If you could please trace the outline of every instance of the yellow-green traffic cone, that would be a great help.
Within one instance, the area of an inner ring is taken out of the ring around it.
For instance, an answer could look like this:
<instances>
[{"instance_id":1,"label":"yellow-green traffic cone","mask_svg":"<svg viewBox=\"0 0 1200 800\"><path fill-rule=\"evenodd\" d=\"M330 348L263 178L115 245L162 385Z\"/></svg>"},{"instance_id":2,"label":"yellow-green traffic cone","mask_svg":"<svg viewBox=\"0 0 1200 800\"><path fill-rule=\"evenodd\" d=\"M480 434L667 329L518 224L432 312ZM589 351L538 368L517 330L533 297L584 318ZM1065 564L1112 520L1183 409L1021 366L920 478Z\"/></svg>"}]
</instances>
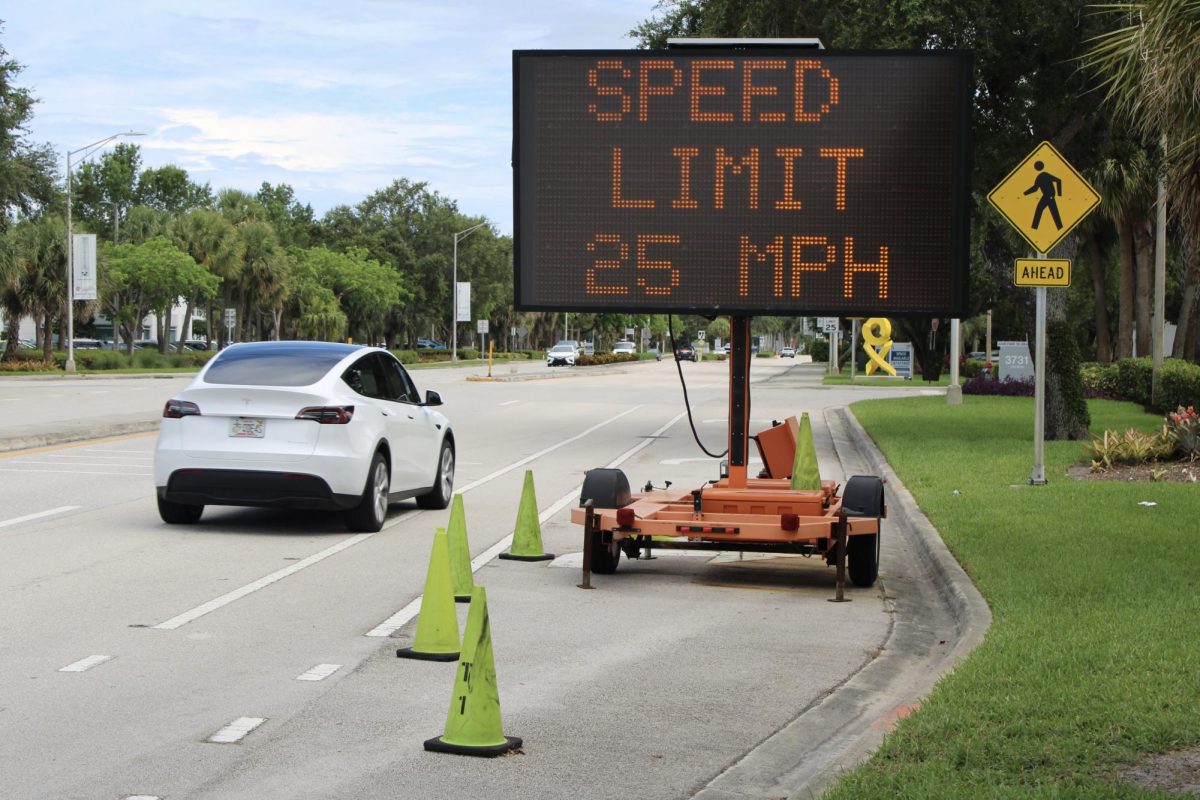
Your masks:
<instances>
[{"instance_id":1,"label":"yellow-green traffic cone","mask_svg":"<svg viewBox=\"0 0 1200 800\"><path fill-rule=\"evenodd\" d=\"M493 757L522 746L521 738L504 736L502 725L485 588L477 585L473 591L457 674L443 735L423 742L425 750L464 755Z\"/></svg>"},{"instance_id":2,"label":"yellow-green traffic cone","mask_svg":"<svg viewBox=\"0 0 1200 800\"><path fill-rule=\"evenodd\" d=\"M445 530L439 527L435 533L425 586L412 647L397 649L397 657L437 661L452 661L458 659L460 654L460 644L458 636L458 624L451 584L448 538Z\"/></svg>"},{"instance_id":3,"label":"yellow-green traffic cone","mask_svg":"<svg viewBox=\"0 0 1200 800\"><path fill-rule=\"evenodd\" d=\"M811 425L808 412L804 412L801 418L797 435L796 448L791 478L790 489L795 490L818 490L822 489Z\"/></svg>"},{"instance_id":4,"label":"yellow-green traffic cone","mask_svg":"<svg viewBox=\"0 0 1200 800\"><path fill-rule=\"evenodd\" d=\"M449 556L454 600L460 603L470 602L474 586L463 501L461 494L454 494L448 525Z\"/></svg>"},{"instance_id":5,"label":"yellow-green traffic cone","mask_svg":"<svg viewBox=\"0 0 1200 800\"><path fill-rule=\"evenodd\" d=\"M550 560L554 558L553 554L544 552L541 537L541 531L533 480L532 470L526 470L523 489L515 526L513 542L509 552L500 554L498 558L511 560L532 561Z\"/></svg>"}]
</instances>

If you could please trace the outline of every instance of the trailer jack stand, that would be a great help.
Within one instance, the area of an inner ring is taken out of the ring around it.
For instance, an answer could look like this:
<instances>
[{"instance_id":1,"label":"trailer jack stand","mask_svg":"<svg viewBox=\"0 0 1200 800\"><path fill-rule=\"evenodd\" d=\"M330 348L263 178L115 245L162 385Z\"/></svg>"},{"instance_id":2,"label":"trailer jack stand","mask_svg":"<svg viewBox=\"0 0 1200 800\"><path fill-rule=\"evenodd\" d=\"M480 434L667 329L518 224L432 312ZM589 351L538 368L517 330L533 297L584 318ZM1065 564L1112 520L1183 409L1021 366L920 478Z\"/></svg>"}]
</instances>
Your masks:
<instances>
[{"instance_id":1,"label":"trailer jack stand","mask_svg":"<svg viewBox=\"0 0 1200 800\"><path fill-rule=\"evenodd\" d=\"M834 526L834 532L836 543L836 594L834 598L830 598L828 602L851 602L851 599L844 596L846 568L847 521L844 507L839 513L838 520Z\"/></svg>"},{"instance_id":2,"label":"trailer jack stand","mask_svg":"<svg viewBox=\"0 0 1200 800\"><path fill-rule=\"evenodd\" d=\"M593 507L593 503L590 498L586 504L585 537L582 564L582 583L577 585L580 589L594 589L590 582L591 574L591 559L592 553L599 540L600 534L598 519Z\"/></svg>"}]
</instances>

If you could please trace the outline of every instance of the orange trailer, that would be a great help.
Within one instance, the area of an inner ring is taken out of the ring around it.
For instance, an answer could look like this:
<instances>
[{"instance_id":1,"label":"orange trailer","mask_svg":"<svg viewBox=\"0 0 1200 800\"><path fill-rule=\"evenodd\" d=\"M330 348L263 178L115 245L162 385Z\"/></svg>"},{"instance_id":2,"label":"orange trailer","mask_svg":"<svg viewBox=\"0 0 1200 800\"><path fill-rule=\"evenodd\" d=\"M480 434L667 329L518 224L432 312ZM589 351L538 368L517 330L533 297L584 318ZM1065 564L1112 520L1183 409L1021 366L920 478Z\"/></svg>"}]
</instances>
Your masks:
<instances>
[{"instance_id":1,"label":"orange trailer","mask_svg":"<svg viewBox=\"0 0 1200 800\"><path fill-rule=\"evenodd\" d=\"M616 570L622 550L630 559L655 549L689 549L791 553L822 556L837 569L838 600L842 598L846 572L855 586L873 586L878 574L882 518L887 517L882 480L875 476L853 476L842 489L832 481L821 481L820 489L792 489L790 481L800 428L793 416L751 437L748 433L749 318L733 317L732 328L728 473L696 490L655 489L648 483L640 494L631 491L626 475L619 469L594 469L587 472L578 508L572 509L572 521L584 526L584 588L590 588L590 573L611 574ZM747 475L748 440L754 439L765 469L754 479Z\"/></svg>"}]
</instances>

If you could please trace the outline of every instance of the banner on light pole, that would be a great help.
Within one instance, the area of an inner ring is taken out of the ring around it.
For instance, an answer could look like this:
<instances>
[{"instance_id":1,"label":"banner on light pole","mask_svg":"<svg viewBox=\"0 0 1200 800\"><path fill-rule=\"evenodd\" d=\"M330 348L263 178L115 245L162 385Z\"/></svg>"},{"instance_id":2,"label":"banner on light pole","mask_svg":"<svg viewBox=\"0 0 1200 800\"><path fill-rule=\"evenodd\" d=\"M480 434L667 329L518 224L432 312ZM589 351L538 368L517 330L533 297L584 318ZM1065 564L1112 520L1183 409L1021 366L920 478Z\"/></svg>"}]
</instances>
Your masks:
<instances>
[{"instance_id":1,"label":"banner on light pole","mask_svg":"<svg viewBox=\"0 0 1200 800\"><path fill-rule=\"evenodd\" d=\"M74 234L72 238L73 286L73 299L78 300L97 300L96 245L96 234Z\"/></svg>"},{"instance_id":2,"label":"banner on light pole","mask_svg":"<svg viewBox=\"0 0 1200 800\"><path fill-rule=\"evenodd\" d=\"M456 322L469 322L472 320L471 307L471 286L470 282L457 282L456 309Z\"/></svg>"}]
</instances>

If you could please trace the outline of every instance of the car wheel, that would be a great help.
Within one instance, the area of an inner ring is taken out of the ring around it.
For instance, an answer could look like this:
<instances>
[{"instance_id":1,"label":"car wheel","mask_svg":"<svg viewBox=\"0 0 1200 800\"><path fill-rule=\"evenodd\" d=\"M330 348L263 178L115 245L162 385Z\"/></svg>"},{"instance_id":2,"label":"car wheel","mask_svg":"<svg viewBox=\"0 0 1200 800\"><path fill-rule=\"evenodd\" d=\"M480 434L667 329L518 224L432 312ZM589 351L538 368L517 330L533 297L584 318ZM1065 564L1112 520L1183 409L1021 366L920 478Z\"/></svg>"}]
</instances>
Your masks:
<instances>
[{"instance_id":1,"label":"car wheel","mask_svg":"<svg viewBox=\"0 0 1200 800\"><path fill-rule=\"evenodd\" d=\"M443 441L439 457L437 474L435 480L434 488L428 493L417 498L418 506L425 509L445 509L450 503L452 498L455 461L455 456L452 444L448 441Z\"/></svg>"},{"instance_id":2,"label":"car wheel","mask_svg":"<svg viewBox=\"0 0 1200 800\"><path fill-rule=\"evenodd\" d=\"M382 452L376 452L371 463L362 497L358 505L346 513L346 525L351 531L375 533L381 529L385 520L389 503L390 480L388 463Z\"/></svg>"},{"instance_id":3,"label":"car wheel","mask_svg":"<svg viewBox=\"0 0 1200 800\"><path fill-rule=\"evenodd\" d=\"M848 481L842 494L843 506L850 517L875 517L877 525L878 534L847 537L847 562L849 578L855 586L866 588L874 584L878 578L881 550L881 520L884 507L884 493L882 480L874 476L853 476Z\"/></svg>"},{"instance_id":4,"label":"car wheel","mask_svg":"<svg viewBox=\"0 0 1200 800\"><path fill-rule=\"evenodd\" d=\"M608 544L604 544L599 536L595 536L591 550L591 569L594 573L604 575L614 574L617 569L620 557L621 548L618 542L614 540Z\"/></svg>"},{"instance_id":5,"label":"car wheel","mask_svg":"<svg viewBox=\"0 0 1200 800\"><path fill-rule=\"evenodd\" d=\"M194 524L200 519L204 509L204 505L188 505L167 501L158 497L158 507L161 519L168 524Z\"/></svg>"}]
</instances>

